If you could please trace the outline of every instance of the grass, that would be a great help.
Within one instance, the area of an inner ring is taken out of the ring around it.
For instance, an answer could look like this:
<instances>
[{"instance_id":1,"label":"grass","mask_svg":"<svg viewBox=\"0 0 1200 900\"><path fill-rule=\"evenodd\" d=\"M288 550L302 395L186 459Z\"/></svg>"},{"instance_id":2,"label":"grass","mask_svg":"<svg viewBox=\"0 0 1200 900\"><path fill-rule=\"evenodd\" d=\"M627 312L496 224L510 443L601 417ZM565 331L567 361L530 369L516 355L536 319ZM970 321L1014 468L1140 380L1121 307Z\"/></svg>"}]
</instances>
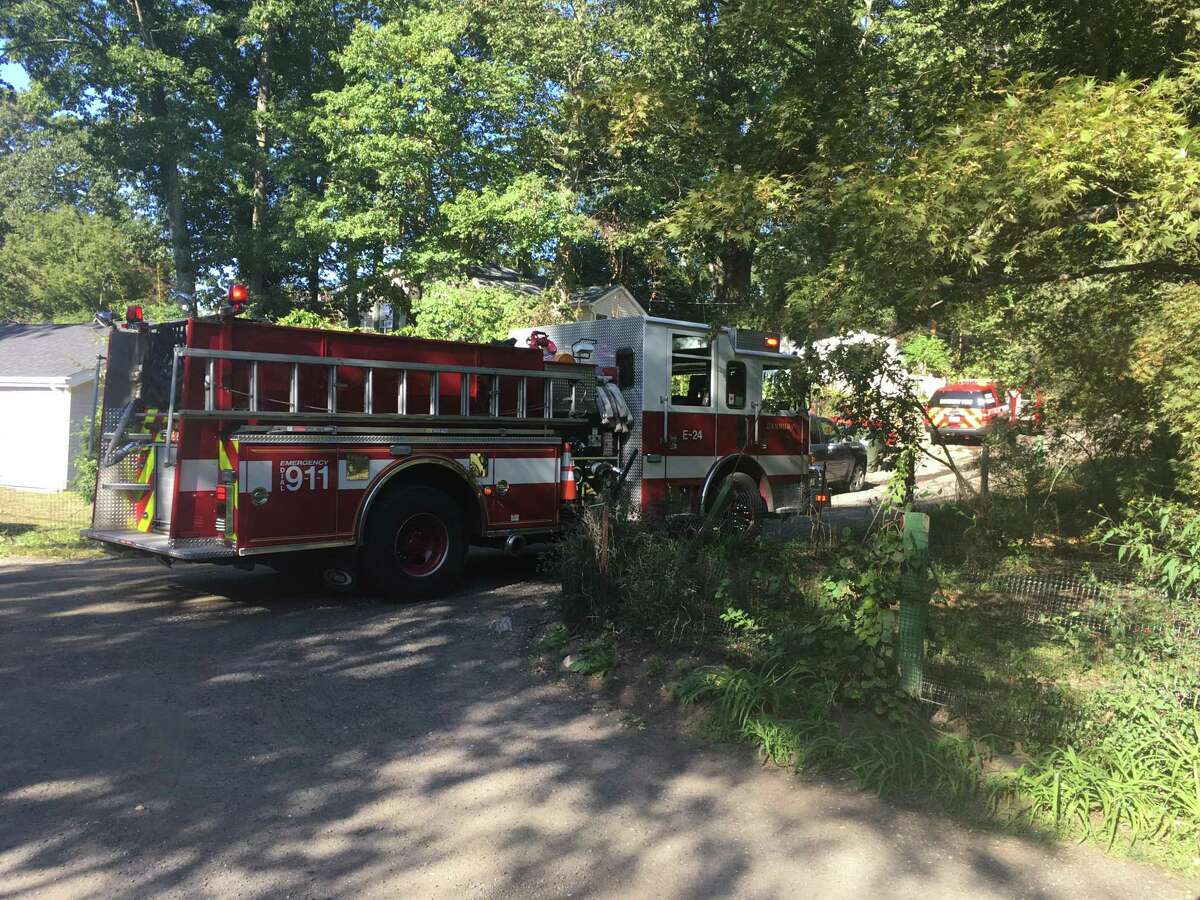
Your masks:
<instances>
[{"instance_id":1,"label":"grass","mask_svg":"<svg viewBox=\"0 0 1200 900\"><path fill-rule=\"evenodd\" d=\"M604 605L592 604L586 621L612 622L611 634L631 634L669 652L699 652L724 663L690 671L674 688L676 700L706 709L705 732L713 739L751 744L762 760L804 772L847 775L874 793L912 799L1014 828L1097 842L1108 850L1193 870L1200 853L1200 713L1194 708L1200 685L1200 611L1117 580L1095 591L1050 577L1046 587L1029 587L1022 577L1061 574L1063 561L1034 546L956 564L938 563L940 591L931 603L926 648L926 676L951 691L941 709L903 697L897 690L890 624L874 628L870 609L896 609L890 580L859 577L881 570L879 553L715 540L700 545L667 533L645 530L610 541ZM593 552L583 540L566 568L585 584ZM600 652L605 670L622 654ZM1085 562L1073 555L1072 573Z\"/></svg>"},{"instance_id":2,"label":"grass","mask_svg":"<svg viewBox=\"0 0 1200 900\"><path fill-rule=\"evenodd\" d=\"M71 559L99 556L100 552L94 542L83 539L79 533L90 521L90 506L74 492L46 493L0 488L0 558L25 557Z\"/></svg>"}]
</instances>

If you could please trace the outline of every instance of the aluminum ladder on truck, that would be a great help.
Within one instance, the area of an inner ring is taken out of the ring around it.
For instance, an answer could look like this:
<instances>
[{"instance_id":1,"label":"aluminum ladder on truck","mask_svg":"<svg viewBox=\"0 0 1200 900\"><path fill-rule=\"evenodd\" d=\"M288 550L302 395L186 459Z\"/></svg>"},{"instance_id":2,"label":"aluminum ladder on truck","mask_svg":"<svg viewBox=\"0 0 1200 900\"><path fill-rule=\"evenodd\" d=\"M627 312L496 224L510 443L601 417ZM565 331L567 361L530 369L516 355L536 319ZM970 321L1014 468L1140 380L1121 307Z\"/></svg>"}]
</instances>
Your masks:
<instances>
[{"instance_id":1,"label":"aluminum ladder on truck","mask_svg":"<svg viewBox=\"0 0 1200 900\"><path fill-rule=\"evenodd\" d=\"M585 419L594 412L596 381L594 367L582 364L545 362L542 369L501 369L470 366L224 350L176 346L172 363L170 395L164 434L171 435L180 420L254 421L280 424L457 425L520 426L549 432L556 422ZM197 360L204 368L203 404L197 408L176 408L176 401L183 360ZM338 407L338 376L345 370L361 370L362 383L361 409L343 410ZM261 372L267 366L287 366L287 400L270 400L279 408L271 409L261 389ZM395 412L377 412L376 372L396 372ZM303 405L303 378L313 370L324 371L323 405L318 408ZM412 373L427 374L428 409L413 409ZM439 391L439 382L447 376L458 376L459 383L456 409L445 409L447 397ZM246 365L245 390L235 389L223 363ZM486 386L487 404L473 408L471 385ZM516 403L511 411L501 407L506 380ZM245 405L227 409L219 402L224 390ZM531 402L540 388L541 406Z\"/></svg>"}]
</instances>

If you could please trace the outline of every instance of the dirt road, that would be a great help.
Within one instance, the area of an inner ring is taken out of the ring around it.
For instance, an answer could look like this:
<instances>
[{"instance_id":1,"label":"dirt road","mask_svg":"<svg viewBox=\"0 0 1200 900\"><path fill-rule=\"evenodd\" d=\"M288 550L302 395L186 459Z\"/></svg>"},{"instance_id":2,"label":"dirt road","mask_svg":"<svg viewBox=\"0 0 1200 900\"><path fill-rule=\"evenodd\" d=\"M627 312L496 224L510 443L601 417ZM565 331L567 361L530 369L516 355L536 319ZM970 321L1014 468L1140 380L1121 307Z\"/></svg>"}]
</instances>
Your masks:
<instances>
[{"instance_id":1,"label":"dirt road","mask_svg":"<svg viewBox=\"0 0 1200 900\"><path fill-rule=\"evenodd\" d=\"M560 684L531 674L521 640L546 616L547 589L530 561L478 559L467 591L444 602L397 608L362 599L336 600L305 595L272 575L199 567L169 571L153 563L112 560L0 566L0 896L131 896L776 897L1185 897L1197 890L1157 872L1106 859L1093 849L1054 849L965 830L953 822L897 809L856 791L757 767L742 755L657 731L623 728L618 716L589 709Z\"/></svg>"}]
</instances>

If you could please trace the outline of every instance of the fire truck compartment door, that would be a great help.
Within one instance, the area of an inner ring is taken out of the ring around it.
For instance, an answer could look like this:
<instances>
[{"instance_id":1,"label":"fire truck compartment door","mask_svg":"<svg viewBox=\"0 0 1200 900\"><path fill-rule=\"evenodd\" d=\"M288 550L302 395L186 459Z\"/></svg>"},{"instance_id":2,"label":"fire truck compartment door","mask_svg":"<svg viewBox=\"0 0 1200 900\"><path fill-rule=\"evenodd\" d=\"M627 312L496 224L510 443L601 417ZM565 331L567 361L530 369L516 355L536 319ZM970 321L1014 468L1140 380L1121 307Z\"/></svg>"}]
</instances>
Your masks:
<instances>
[{"instance_id":1,"label":"fire truck compartment door","mask_svg":"<svg viewBox=\"0 0 1200 900\"><path fill-rule=\"evenodd\" d=\"M337 453L326 449L285 446L242 444L239 463L237 535L239 547L248 548L274 544L306 543L332 540L340 537L337 519L338 468Z\"/></svg>"},{"instance_id":2,"label":"fire truck compartment door","mask_svg":"<svg viewBox=\"0 0 1200 900\"><path fill-rule=\"evenodd\" d=\"M560 487L560 458L556 447L498 453L490 457L487 475L483 477L476 475L478 483L490 485L492 490L487 502L490 529L516 529L542 527L557 524Z\"/></svg>"}]
</instances>

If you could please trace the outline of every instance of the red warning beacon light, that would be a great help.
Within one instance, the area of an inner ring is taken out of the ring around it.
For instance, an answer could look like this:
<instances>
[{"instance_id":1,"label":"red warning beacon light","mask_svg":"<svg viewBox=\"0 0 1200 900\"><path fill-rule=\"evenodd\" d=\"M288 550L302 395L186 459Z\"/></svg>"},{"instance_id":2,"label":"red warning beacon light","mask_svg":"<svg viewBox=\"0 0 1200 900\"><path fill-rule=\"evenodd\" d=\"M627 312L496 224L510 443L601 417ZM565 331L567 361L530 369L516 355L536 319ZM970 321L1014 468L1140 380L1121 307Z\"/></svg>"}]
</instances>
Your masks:
<instances>
[{"instance_id":1,"label":"red warning beacon light","mask_svg":"<svg viewBox=\"0 0 1200 900\"><path fill-rule=\"evenodd\" d=\"M145 320L143 308L140 304L136 304L127 306L125 316L125 328L128 330L141 331L147 329L147 324Z\"/></svg>"},{"instance_id":2,"label":"red warning beacon light","mask_svg":"<svg viewBox=\"0 0 1200 900\"><path fill-rule=\"evenodd\" d=\"M245 285L240 283L232 283L227 292L228 304L221 307L220 312L223 317L236 316L240 314L246 309L249 299L249 292Z\"/></svg>"}]
</instances>

